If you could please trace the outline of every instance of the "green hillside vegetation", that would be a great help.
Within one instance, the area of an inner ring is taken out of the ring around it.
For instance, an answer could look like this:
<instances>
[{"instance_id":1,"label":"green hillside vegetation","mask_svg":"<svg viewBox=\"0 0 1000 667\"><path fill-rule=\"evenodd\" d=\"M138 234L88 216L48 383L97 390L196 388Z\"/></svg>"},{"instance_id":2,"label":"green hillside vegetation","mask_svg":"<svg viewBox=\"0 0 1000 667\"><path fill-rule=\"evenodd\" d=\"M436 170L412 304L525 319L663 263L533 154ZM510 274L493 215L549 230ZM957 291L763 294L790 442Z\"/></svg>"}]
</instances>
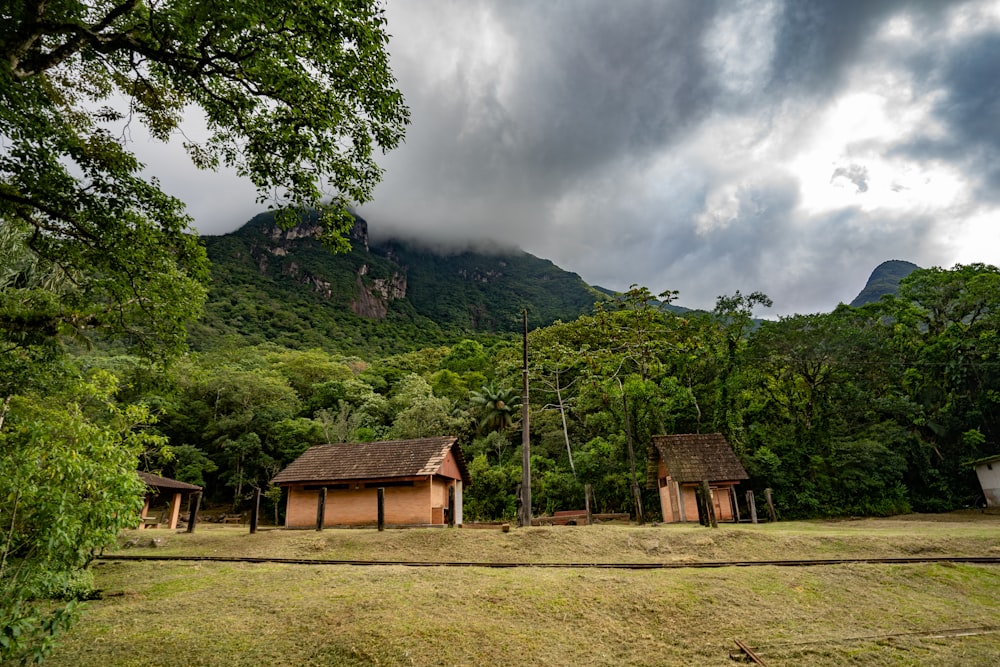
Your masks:
<instances>
[{"instance_id":1,"label":"green hillside vegetation","mask_svg":"<svg viewBox=\"0 0 1000 667\"><path fill-rule=\"evenodd\" d=\"M424 249L417 244L394 240L369 245L366 221L357 217L348 254L334 254L314 233L315 214L304 216L299 226L287 232L277 229L273 214L261 214L232 234L204 239L212 267L212 279L203 319L191 327L192 346L204 350L232 344L274 343L296 349L318 348L340 353L379 356L470 338L488 338L519 330L521 309L526 307L532 328L561 319L574 319L603 297L574 274L562 270L551 263L515 249L482 253L467 251L445 254ZM382 293L395 290L404 294L382 297Z\"/></svg>"}]
</instances>

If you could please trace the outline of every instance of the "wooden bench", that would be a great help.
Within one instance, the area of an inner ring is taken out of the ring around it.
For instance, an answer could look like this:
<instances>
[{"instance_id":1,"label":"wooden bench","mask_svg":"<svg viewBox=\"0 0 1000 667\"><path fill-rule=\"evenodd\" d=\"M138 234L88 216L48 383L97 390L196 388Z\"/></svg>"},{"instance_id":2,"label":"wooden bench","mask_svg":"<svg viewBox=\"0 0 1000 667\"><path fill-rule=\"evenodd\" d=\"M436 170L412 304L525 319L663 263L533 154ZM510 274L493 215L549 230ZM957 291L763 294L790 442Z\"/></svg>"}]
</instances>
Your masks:
<instances>
[{"instance_id":1,"label":"wooden bench","mask_svg":"<svg viewBox=\"0 0 1000 667\"><path fill-rule=\"evenodd\" d=\"M587 517L586 510L565 510L556 512L551 516L547 516L537 517L532 520L532 525L541 526L550 525L586 525L587 521ZM593 523L609 521L620 521L628 523L630 520L630 515L626 513L592 513L591 518Z\"/></svg>"},{"instance_id":2,"label":"wooden bench","mask_svg":"<svg viewBox=\"0 0 1000 667\"><path fill-rule=\"evenodd\" d=\"M243 519L242 514L237 514L235 515L224 515L222 519L222 523L242 523Z\"/></svg>"},{"instance_id":3,"label":"wooden bench","mask_svg":"<svg viewBox=\"0 0 1000 667\"><path fill-rule=\"evenodd\" d=\"M161 520L157 517L140 517L140 522L139 529L147 529L149 528L158 529L161 527Z\"/></svg>"},{"instance_id":4,"label":"wooden bench","mask_svg":"<svg viewBox=\"0 0 1000 667\"><path fill-rule=\"evenodd\" d=\"M564 510L555 512L552 516L544 516L533 519L532 524L535 525L585 525L587 521L587 517L586 510Z\"/></svg>"}]
</instances>

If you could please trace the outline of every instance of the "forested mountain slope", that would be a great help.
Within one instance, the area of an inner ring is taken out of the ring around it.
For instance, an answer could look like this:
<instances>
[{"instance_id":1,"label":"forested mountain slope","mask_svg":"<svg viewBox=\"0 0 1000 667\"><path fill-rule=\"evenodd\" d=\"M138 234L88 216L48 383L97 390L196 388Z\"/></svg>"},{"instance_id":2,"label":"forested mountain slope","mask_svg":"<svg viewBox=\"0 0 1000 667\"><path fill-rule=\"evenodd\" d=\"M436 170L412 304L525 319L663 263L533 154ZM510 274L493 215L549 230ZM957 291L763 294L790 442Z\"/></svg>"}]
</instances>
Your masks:
<instances>
[{"instance_id":1,"label":"forested mountain slope","mask_svg":"<svg viewBox=\"0 0 1000 667\"><path fill-rule=\"evenodd\" d=\"M550 262L513 248L478 251L437 252L407 241L369 242L367 221L357 217L351 236L351 253L334 255L319 240L321 229L313 216L288 231L277 228L272 213L258 215L237 231L227 235L203 237L212 265L212 282L203 320L191 328L191 344L197 348L212 348L225 341L250 343L273 342L292 348L319 348L353 354L384 354L440 344L479 334L501 334L519 330L521 308L527 309L530 328L578 317L604 296L584 283L578 275L564 271Z\"/></svg>"}]
</instances>

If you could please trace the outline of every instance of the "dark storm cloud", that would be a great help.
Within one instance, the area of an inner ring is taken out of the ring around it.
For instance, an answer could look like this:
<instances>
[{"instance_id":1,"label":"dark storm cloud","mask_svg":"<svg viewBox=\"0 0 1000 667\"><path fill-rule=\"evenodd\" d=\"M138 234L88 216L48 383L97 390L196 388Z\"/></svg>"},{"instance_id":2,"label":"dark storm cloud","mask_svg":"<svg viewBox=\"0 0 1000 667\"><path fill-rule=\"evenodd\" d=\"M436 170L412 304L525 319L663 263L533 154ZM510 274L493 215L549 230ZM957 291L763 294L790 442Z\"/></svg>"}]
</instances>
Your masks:
<instances>
[{"instance_id":1,"label":"dark storm cloud","mask_svg":"<svg viewBox=\"0 0 1000 667\"><path fill-rule=\"evenodd\" d=\"M462 59L442 65L443 71L428 73L418 65L423 40L399 46L408 55L393 61L414 116L406 148L387 158L387 181L371 209L390 218L392 229L422 230L447 217L463 218L461 228L475 235L502 227L523 231L534 228L565 193L637 167L708 110L715 94L697 43L712 18L711 3L477 3L478 19L509 42L510 50L485 63ZM391 215L389 197L400 202L409 198L432 204L417 215L416 225L409 214ZM418 5L408 5L402 22L426 20ZM444 3L445 11L470 12L466 4ZM411 73L422 85L407 85Z\"/></svg>"},{"instance_id":2,"label":"dark storm cloud","mask_svg":"<svg viewBox=\"0 0 1000 667\"><path fill-rule=\"evenodd\" d=\"M908 0L788 0L782 4L776 39L776 47L768 91L780 96L788 95L791 91L800 92L831 93L837 91L843 83L846 70L857 64L868 40L893 17L902 16L923 26L937 25L948 10L971 2L967 0L930 0L923 2Z\"/></svg>"},{"instance_id":3,"label":"dark storm cloud","mask_svg":"<svg viewBox=\"0 0 1000 667\"><path fill-rule=\"evenodd\" d=\"M914 136L896 148L898 152L922 160L948 160L976 182L978 198L1000 202L1000 76L1000 34L990 33L965 40L951 49L937 49L935 59L927 58L920 60L928 94L939 90L938 100L933 106L933 113L944 129L943 133Z\"/></svg>"}]
</instances>

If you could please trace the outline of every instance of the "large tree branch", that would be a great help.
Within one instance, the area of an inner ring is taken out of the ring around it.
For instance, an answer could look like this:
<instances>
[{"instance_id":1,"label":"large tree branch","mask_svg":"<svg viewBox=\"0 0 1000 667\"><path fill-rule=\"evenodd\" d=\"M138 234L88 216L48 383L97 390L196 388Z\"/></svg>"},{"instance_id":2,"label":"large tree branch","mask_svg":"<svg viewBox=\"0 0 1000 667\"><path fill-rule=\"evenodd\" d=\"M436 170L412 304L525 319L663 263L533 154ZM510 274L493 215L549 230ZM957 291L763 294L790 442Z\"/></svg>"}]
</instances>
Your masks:
<instances>
[{"instance_id":1,"label":"large tree branch","mask_svg":"<svg viewBox=\"0 0 1000 667\"><path fill-rule=\"evenodd\" d=\"M19 34L20 39L8 49L6 55L12 73L17 80L23 81L60 64L87 44L93 44L109 38L100 34L111 27L117 20L135 9L139 0L126 0L112 8L101 20L90 26L75 24L50 24L44 20L45 0L37 3L30 14L30 18L26 19ZM66 35L67 39L63 43L47 52L33 51L40 39L44 34ZM32 52L34 57L24 58Z\"/></svg>"}]
</instances>

